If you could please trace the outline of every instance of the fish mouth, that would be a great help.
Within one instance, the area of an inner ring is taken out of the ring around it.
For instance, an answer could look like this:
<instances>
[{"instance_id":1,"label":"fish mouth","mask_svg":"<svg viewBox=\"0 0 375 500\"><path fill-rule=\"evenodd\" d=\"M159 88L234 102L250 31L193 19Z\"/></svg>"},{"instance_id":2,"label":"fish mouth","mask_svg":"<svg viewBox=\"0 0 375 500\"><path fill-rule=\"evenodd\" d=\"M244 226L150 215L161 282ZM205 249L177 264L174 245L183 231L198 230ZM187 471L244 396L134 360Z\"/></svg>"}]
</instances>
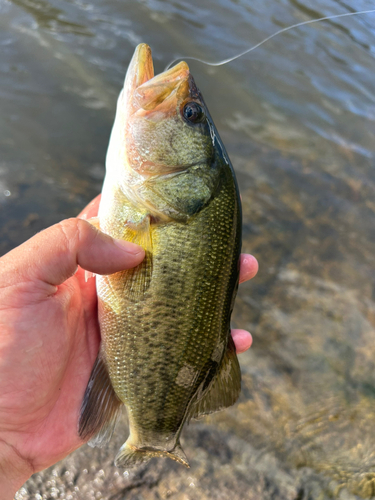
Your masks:
<instances>
[{"instance_id":1,"label":"fish mouth","mask_svg":"<svg viewBox=\"0 0 375 500\"><path fill-rule=\"evenodd\" d=\"M150 47L146 44L139 44L136 49L130 64L127 74L124 87L125 100L128 104L128 113L139 115L156 120L159 120L176 112L176 108L182 105L188 99L198 98L198 90L192 77L188 65L183 61L177 64L168 70L154 77L154 72L152 56Z\"/></svg>"}]
</instances>

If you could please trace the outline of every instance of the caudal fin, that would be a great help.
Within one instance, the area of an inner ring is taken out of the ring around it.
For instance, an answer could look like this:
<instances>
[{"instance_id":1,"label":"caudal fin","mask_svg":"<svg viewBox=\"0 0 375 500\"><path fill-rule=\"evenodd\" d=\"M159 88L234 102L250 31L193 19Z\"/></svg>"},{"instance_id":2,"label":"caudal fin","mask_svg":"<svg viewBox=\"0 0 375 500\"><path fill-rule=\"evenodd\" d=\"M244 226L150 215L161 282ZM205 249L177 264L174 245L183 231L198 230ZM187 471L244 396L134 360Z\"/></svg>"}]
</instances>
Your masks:
<instances>
[{"instance_id":1,"label":"caudal fin","mask_svg":"<svg viewBox=\"0 0 375 500\"><path fill-rule=\"evenodd\" d=\"M160 450L150 447L137 448L137 447L126 442L120 449L118 454L115 459L115 464L117 467L128 468L136 466L149 461L151 458L158 457L167 457L184 465L185 467L190 468L187 458L179 443L178 443L172 451Z\"/></svg>"}]
</instances>

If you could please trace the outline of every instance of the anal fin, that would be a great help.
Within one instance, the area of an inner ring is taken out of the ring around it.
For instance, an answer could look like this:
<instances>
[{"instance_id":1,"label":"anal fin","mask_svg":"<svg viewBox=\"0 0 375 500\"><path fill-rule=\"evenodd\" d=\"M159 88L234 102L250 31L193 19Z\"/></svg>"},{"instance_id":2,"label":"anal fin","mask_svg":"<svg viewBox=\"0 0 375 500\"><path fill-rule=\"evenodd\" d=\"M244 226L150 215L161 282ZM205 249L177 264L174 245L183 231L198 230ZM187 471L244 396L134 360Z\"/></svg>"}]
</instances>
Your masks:
<instances>
[{"instance_id":1,"label":"anal fin","mask_svg":"<svg viewBox=\"0 0 375 500\"><path fill-rule=\"evenodd\" d=\"M207 389L200 395L198 390L198 396L192 403L188 411L187 422L192 418L196 418L216 412L233 405L238 398L241 388L241 373L239 364L236 353L234 342L230 334L229 338L227 348L224 354L217 372Z\"/></svg>"},{"instance_id":2,"label":"anal fin","mask_svg":"<svg viewBox=\"0 0 375 500\"><path fill-rule=\"evenodd\" d=\"M93 368L84 396L81 409L79 424L79 436L84 440L91 438L88 445L101 447L109 441L113 433L122 403L116 394L112 386L107 369L104 362L99 353Z\"/></svg>"}]
</instances>

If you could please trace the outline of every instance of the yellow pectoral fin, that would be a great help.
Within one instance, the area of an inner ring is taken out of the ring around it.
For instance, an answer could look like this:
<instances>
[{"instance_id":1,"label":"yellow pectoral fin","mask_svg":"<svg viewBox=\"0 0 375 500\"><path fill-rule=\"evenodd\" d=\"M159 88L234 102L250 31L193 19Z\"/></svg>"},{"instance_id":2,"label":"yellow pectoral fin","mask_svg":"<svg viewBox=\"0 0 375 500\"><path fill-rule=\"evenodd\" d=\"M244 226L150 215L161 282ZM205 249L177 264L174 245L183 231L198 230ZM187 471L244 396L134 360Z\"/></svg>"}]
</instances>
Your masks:
<instances>
[{"instance_id":1,"label":"yellow pectoral fin","mask_svg":"<svg viewBox=\"0 0 375 500\"><path fill-rule=\"evenodd\" d=\"M124 232L123 239L130 241L142 247L145 251L145 257L141 264L134 268L122 272L121 278L123 281L123 291L130 299L135 301L142 297L150 285L152 277L153 267L153 247L150 223L150 217L146 216L141 222L137 224L129 222L126 225Z\"/></svg>"}]
</instances>

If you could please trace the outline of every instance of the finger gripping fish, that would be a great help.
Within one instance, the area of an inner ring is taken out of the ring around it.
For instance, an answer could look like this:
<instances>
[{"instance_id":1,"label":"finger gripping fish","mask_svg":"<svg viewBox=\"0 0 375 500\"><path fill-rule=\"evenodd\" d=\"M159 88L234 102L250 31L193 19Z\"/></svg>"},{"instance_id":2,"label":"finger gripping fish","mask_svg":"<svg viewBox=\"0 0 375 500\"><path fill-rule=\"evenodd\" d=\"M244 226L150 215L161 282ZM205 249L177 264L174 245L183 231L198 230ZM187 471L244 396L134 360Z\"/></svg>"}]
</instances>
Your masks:
<instances>
[{"instance_id":1,"label":"finger gripping fish","mask_svg":"<svg viewBox=\"0 0 375 500\"><path fill-rule=\"evenodd\" d=\"M103 446L111 438L120 408L125 405L129 421L130 435L115 459L116 466L130 467L147 461L153 457L165 456L190 466L178 440L185 421L220 410L234 404L240 392L240 370L230 332L230 318L238 285L241 238L241 209L238 189L233 169L205 104L186 63L182 62L155 77L150 47L143 43L136 48L119 98L106 161L106 175L99 212L100 229L109 235L139 244L145 249L145 259L138 267L106 276L96 276L102 344L83 399L79 427L80 436L94 446Z\"/></svg>"}]
</instances>

